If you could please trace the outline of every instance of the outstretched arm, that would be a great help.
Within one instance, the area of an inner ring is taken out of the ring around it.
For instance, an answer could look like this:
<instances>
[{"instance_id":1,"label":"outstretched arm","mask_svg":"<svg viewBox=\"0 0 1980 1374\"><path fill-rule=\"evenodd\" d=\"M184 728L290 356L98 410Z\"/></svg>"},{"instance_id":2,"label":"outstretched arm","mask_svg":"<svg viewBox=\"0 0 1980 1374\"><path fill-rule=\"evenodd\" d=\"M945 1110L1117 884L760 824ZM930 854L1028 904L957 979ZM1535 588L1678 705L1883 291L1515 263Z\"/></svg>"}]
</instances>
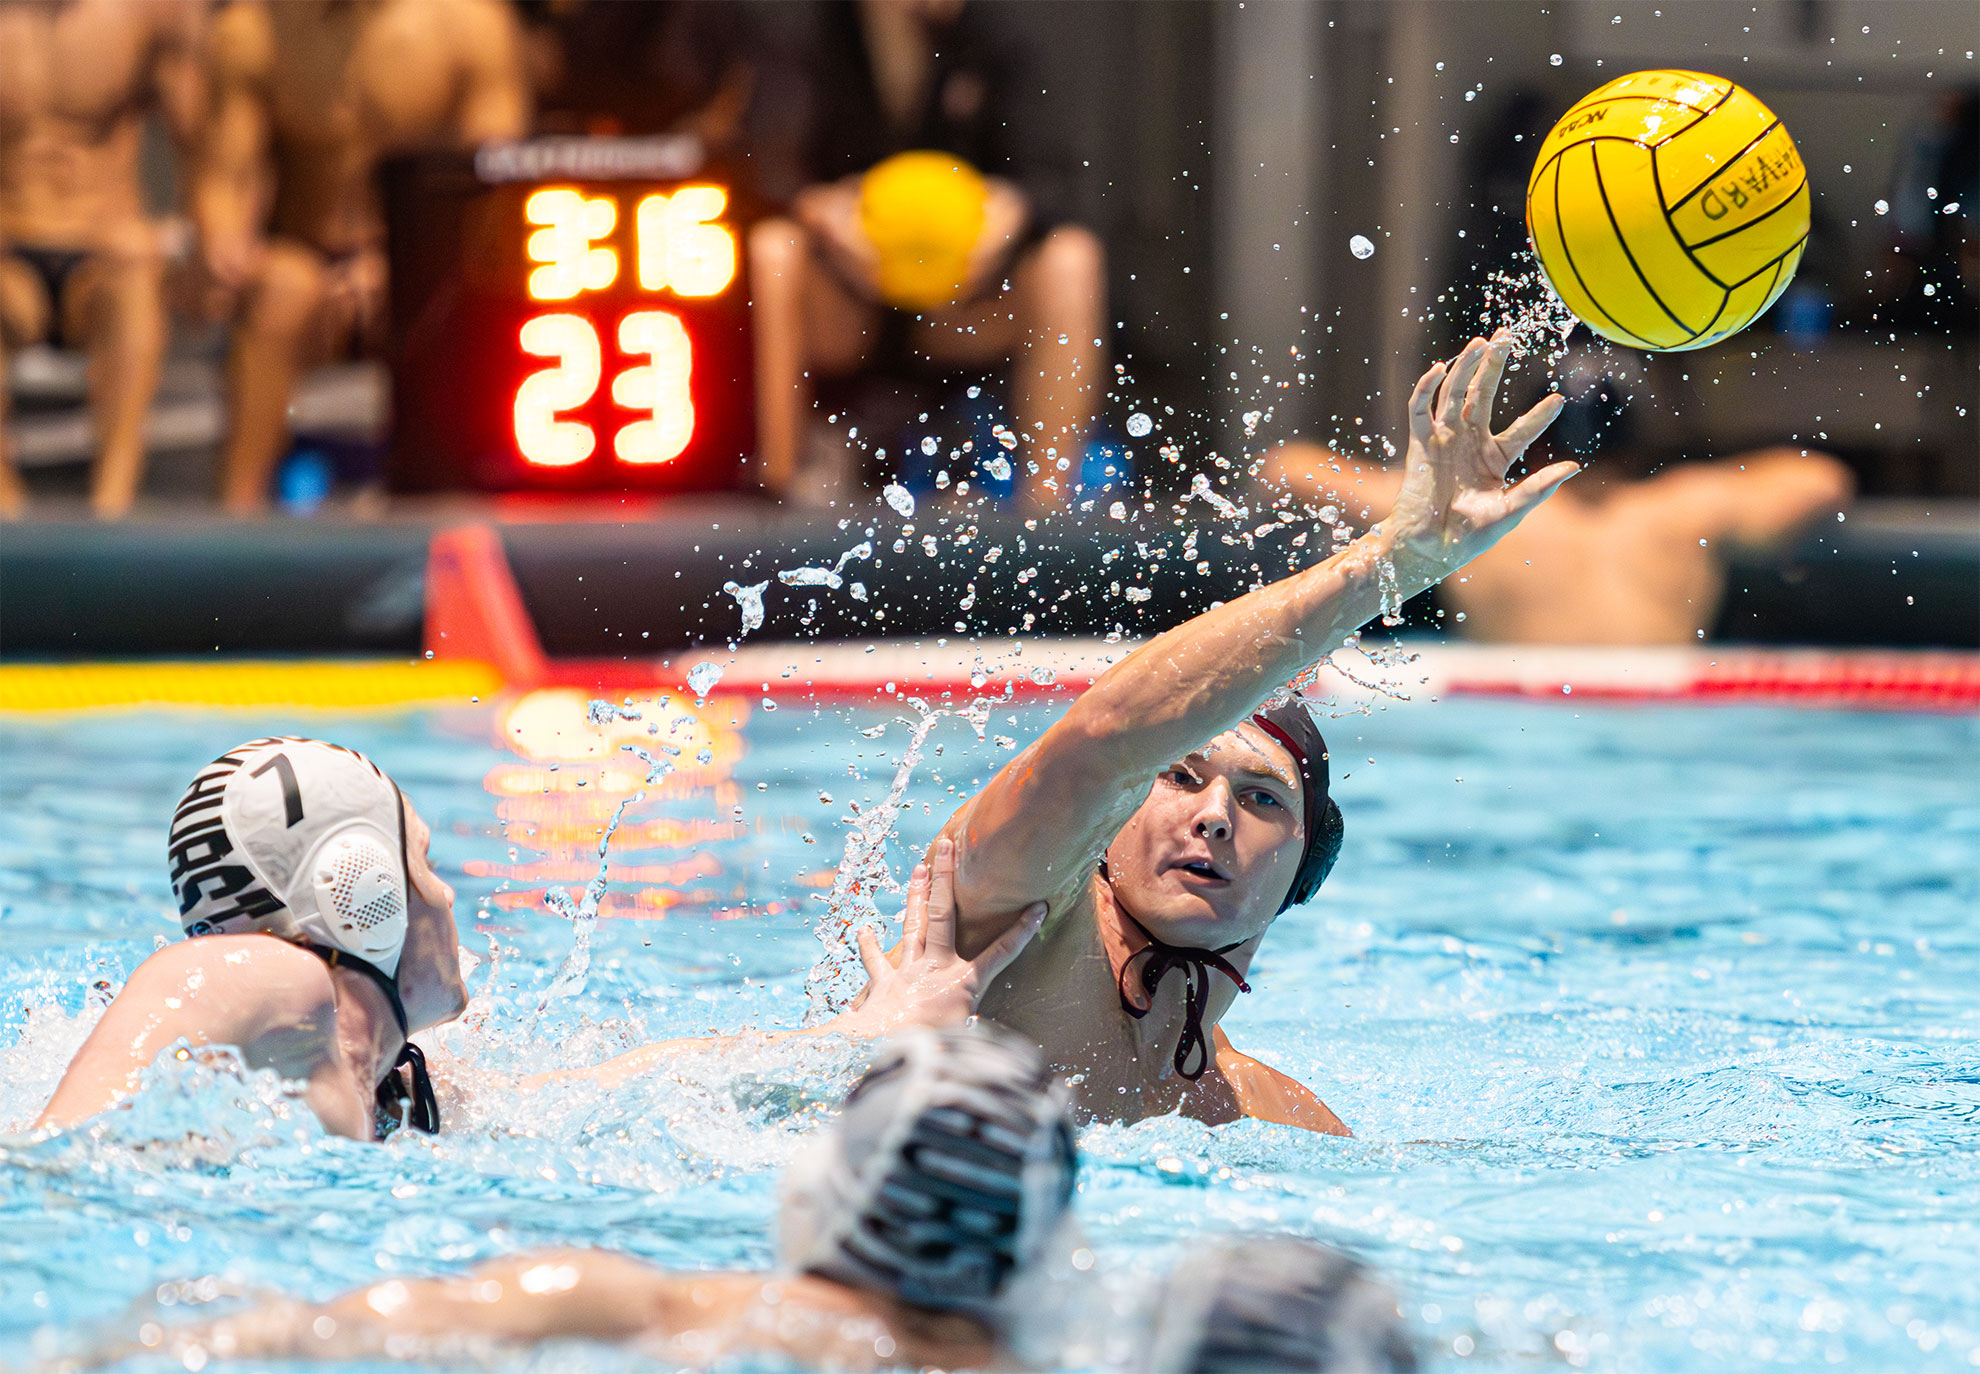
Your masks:
<instances>
[{"instance_id":1,"label":"outstretched arm","mask_svg":"<svg viewBox=\"0 0 1980 1374\"><path fill-rule=\"evenodd\" d=\"M1558 414L1560 399L1551 395L1497 435L1491 430L1491 408L1512 342L1503 331L1490 342L1474 339L1456 359L1424 373L1409 401L1410 438L1401 487L1387 519L1327 561L1201 615L1151 641L1105 674L1036 742L1012 759L951 821L947 832L959 839L958 898L963 950L980 948L1003 932L1026 904L1042 898L1061 911L1163 768L1247 717L1265 697L1335 650L1346 635L1378 613L1387 587L1396 603L1432 585L1488 548L1578 469L1561 462L1508 487L1505 472Z\"/></svg>"},{"instance_id":2,"label":"outstretched arm","mask_svg":"<svg viewBox=\"0 0 1980 1374\"><path fill-rule=\"evenodd\" d=\"M1849 505L1855 482L1847 466L1825 452L1781 446L1741 454L1716 462L1680 465L1650 480L1660 499L1692 522L1711 528L1715 537L1752 550L1766 551L1783 545L1819 516L1831 516Z\"/></svg>"}]
</instances>

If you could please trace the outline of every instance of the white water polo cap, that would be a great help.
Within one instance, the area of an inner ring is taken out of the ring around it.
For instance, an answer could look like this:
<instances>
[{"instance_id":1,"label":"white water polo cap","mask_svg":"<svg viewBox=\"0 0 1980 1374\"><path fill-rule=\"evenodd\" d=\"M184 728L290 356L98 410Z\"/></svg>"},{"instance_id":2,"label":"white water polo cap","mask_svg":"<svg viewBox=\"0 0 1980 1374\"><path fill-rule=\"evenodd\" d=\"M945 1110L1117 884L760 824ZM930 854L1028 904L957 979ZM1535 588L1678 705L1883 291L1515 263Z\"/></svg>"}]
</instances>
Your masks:
<instances>
[{"instance_id":1,"label":"white water polo cap","mask_svg":"<svg viewBox=\"0 0 1980 1374\"><path fill-rule=\"evenodd\" d=\"M248 742L219 757L196 776L175 810L169 837L170 876L187 935L260 932L357 957L388 975L395 975L408 930L408 875L402 798L396 785L364 755L337 745L302 738L272 737Z\"/></svg>"},{"instance_id":2,"label":"white water polo cap","mask_svg":"<svg viewBox=\"0 0 1980 1374\"><path fill-rule=\"evenodd\" d=\"M1077 1166L1067 1096L1030 1043L979 1028L912 1030L887 1042L845 1100L839 1119L801 1154L786 1173L779 1239L783 1259L794 1268L885 1293L913 1305L988 1315L1012 1278L1039 1257L1068 1211Z\"/></svg>"}]
</instances>

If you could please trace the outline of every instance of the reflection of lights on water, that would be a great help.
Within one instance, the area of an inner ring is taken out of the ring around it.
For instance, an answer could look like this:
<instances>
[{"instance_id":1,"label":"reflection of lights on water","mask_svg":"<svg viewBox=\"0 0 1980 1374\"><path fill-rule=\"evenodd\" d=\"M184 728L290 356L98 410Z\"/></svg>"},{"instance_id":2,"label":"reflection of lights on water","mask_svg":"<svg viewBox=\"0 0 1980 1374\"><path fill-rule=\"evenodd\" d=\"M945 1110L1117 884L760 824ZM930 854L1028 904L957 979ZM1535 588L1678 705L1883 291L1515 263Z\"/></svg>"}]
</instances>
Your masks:
<instances>
[{"instance_id":1,"label":"reflection of lights on water","mask_svg":"<svg viewBox=\"0 0 1980 1374\"><path fill-rule=\"evenodd\" d=\"M468 868L471 875L515 882L517 889L496 893L493 905L508 910L540 908L544 888L582 885L597 872L600 836L621 802L638 793L649 801L704 802L720 812L733 812L742 799L731 775L746 746L740 728L751 710L746 700L724 700L700 708L658 692L594 721L587 692L561 687L525 693L498 715L498 741L520 758L491 768L483 780L509 843L521 856L513 863L480 862ZM730 815L723 818L664 816L628 817L613 839L613 853L641 854L642 862L608 862L606 876L612 886L599 905L599 915L651 919L683 904L702 909L733 898L726 890L684 885L721 879L726 870L711 844L735 840L762 828L762 822L745 823ZM632 749L673 762L675 770L649 783L645 763ZM652 852L694 852L673 862L651 862Z\"/></svg>"},{"instance_id":2,"label":"reflection of lights on water","mask_svg":"<svg viewBox=\"0 0 1980 1374\"><path fill-rule=\"evenodd\" d=\"M529 760L558 763L597 760L619 755L625 744L652 750L661 745L680 749L684 759L693 759L702 748L714 751L710 768L724 777L743 750L741 732L751 710L746 698L727 699L701 708L663 694L629 699L638 719L617 718L598 725L589 720L589 694L577 688L549 688L528 692L513 702L501 716L498 744ZM657 733L649 733L649 725L659 727Z\"/></svg>"}]
</instances>

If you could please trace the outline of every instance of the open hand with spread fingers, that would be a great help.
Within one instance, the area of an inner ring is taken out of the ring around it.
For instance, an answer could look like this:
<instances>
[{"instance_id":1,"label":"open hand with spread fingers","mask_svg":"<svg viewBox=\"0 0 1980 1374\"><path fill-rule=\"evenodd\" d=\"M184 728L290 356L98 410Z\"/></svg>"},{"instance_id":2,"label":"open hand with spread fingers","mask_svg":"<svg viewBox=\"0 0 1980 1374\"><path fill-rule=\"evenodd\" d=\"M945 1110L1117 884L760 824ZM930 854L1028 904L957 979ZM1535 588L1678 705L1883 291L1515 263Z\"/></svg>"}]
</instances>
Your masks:
<instances>
[{"instance_id":1,"label":"open hand with spread fingers","mask_svg":"<svg viewBox=\"0 0 1980 1374\"><path fill-rule=\"evenodd\" d=\"M1044 902L1033 903L1005 933L974 959L960 959L955 950L956 913L954 890L956 859L954 840L944 836L935 846L932 862L916 866L908 887L902 940L890 956L869 927L858 933L859 952L871 980L856 1008L838 1019L834 1028L856 1035L881 1036L909 1026L951 1027L962 1024L975 1012L978 1001L991 982L1020 953L1040 927L1048 908Z\"/></svg>"},{"instance_id":2,"label":"open hand with spread fingers","mask_svg":"<svg viewBox=\"0 0 1980 1374\"><path fill-rule=\"evenodd\" d=\"M1398 577L1409 594L1428 586L1487 550L1580 468L1573 462L1558 462L1509 486L1505 473L1556 418L1565 403L1553 392L1498 434L1492 431L1492 409L1514 340L1509 331L1501 329L1490 341L1474 338L1454 360L1431 367L1418 382L1409 400L1410 431L1403 483L1392 510L1379 528L1392 540Z\"/></svg>"}]
</instances>

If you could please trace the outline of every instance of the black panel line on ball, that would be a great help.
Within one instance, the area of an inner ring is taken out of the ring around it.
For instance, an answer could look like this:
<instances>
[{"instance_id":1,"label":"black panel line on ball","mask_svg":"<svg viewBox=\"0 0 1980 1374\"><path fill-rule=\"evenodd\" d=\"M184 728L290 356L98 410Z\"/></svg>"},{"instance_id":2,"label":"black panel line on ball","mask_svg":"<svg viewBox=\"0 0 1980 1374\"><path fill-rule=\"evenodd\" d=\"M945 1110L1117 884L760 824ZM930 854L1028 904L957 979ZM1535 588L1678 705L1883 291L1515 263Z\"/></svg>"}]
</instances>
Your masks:
<instances>
[{"instance_id":1,"label":"black panel line on ball","mask_svg":"<svg viewBox=\"0 0 1980 1374\"><path fill-rule=\"evenodd\" d=\"M1684 243L1683 238L1671 220L1670 210L1662 210L1664 221L1674 241L1698 270L1723 291L1728 291L1732 288L1720 279L1710 268L1699 259L1689 246ZM1660 207L1663 203L1663 192L1661 184L1661 176L1656 155L1656 150L1652 150L1650 159L1653 181Z\"/></svg>"},{"instance_id":2,"label":"black panel line on ball","mask_svg":"<svg viewBox=\"0 0 1980 1374\"><path fill-rule=\"evenodd\" d=\"M1560 240L1563 254L1566 258L1568 266L1583 294L1614 327L1646 348L1654 349L1654 345L1620 324L1609 312L1602 308L1600 301L1580 273L1571 250L1565 230L1561 225L1559 198L1560 171L1556 167L1554 181L1554 200L1555 224L1560 230Z\"/></svg>"},{"instance_id":3,"label":"black panel line on ball","mask_svg":"<svg viewBox=\"0 0 1980 1374\"><path fill-rule=\"evenodd\" d=\"M1807 184L1805 173L1803 181L1797 185L1785 200L1763 214L1734 229L1729 230L1688 247L1695 249L1701 249L1756 227L1772 216L1789 207Z\"/></svg>"},{"instance_id":4,"label":"black panel line on ball","mask_svg":"<svg viewBox=\"0 0 1980 1374\"><path fill-rule=\"evenodd\" d=\"M1728 329L1718 336L1709 336L1709 324L1706 331L1702 331L1698 338L1704 341L1705 346L1709 346L1729 337L1750 324L1760 316L1758 311L1754 316L1743 324ZM1781 256L1752 274L1755 277L1772 267L1777 275L1786 255ZM1719 313L1715 315L1712 323L1716 323L1719 317L1730 304L1730 293L1728 293L1722 302ZM1767 290L1771 291L1776 283L1770 282ZM1762 292L1763 301L1766 293ZM1749 276L1748 281L1754 279ZM1744 281L1740 285L1745 285Z\"/></svg>"},{"instance_id":5,"label":"black panel line on ball","mask_svg":"<svg viewBox=\"0 0 1980 1374\"><path fill-rule=\"evenodd\" d=\"M1664 301L1636 260L1613 212L1599 164L1599 159L1591 149L1591 163L1602 202L1615 236L1632 268L1657 305L1678 328L1684 331L1692 338L1698 337L1698 333L1676 315Z\"/></svg>"},{"instance_id":6,"label":"black panel line on ball","mask_svg":"<svg viewBox=\"0 0 1980 1374\"><path fill-rule=\"evenodd\" d=\"M1781 121L1776 117L1760 134L1726 161L1721 170L1733 167L1762 142L1775 130L1781 127ZM1670 213L1674 213L1693 197L1709 187L1720 171L1715 171L1668 208Z\"/></svg>"},{"instance_id":7,"label":"black panel line on ball","mask_svg":"<svg viewBox=\"0 0 1980 1374\"><path fill-rule=\"evenodd\" d=\"M1735 284L1735 288L1742 286L1755 279L1770 266L1777 266L1798 249L1807 241L1808 234L1804 235L1774 259L1760 267L1746 278Z\"/></svg>"}]
</instances>

